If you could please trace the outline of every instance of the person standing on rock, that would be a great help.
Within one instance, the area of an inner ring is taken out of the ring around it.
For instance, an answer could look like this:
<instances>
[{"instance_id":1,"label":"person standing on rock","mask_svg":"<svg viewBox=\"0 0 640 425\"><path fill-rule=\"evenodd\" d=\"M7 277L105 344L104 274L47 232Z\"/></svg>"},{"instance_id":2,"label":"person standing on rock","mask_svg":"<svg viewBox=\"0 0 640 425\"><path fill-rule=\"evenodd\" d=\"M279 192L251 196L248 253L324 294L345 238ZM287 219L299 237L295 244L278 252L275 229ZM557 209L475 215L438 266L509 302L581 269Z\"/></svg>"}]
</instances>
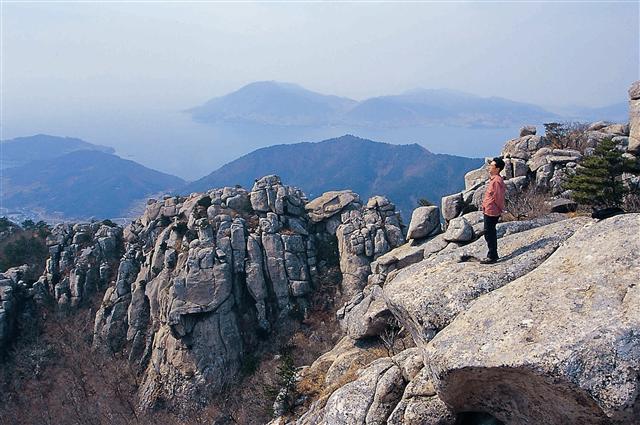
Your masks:
<instances>
[{"instance_id":1,"label":"person standing on rock","mask_svg":"<svg viewBox=\"0 0 640 425\"><path fill-rule=\"evenodd\" d=\"M491 177L484 195L482 206L484 217L484 235L488 248L488 256L480 262L483 264L492 264L498 261L496 226L505 205L505 185L500 173L504 168L505 164L501 158L496 157L489 163L488 170Z\"/></svg>"}]
</instances>

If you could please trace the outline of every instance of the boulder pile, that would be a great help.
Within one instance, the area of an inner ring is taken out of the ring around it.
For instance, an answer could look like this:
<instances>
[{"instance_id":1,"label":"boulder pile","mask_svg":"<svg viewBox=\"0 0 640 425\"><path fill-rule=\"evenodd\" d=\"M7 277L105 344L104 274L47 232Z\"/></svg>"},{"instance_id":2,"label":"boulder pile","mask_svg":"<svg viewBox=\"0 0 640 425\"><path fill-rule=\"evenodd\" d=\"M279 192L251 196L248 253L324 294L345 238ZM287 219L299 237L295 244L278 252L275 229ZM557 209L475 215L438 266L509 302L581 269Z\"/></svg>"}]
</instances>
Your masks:
<instances>
[{"instance_id":1,"label":"boulder pile","mask_svg":"<svg viewBox=\"0 0 640 425\"><path fill-rule=\"evenodd\" d=\"M264 335L293 317L307 315L310 294L317 288L318 269L327 261L319 253L319 246L337 238L339 263L343 274L343 292L347 293L363 286L367 277L360 269L369 269L369 262L402 243L403 238L399 216L390 202L382 197L373 198L363 207L357 194L349 191L328 193L309 203L301 190L282 184L278 176L271 175L257 180L250 192L240 188L227 187L184 197L172 197L159 201L150 201L144 214L124 230L126 251L121 260L115 284L106 291L102 305L96 315L94 341L95 349L117 351L130 345L129 360L145 371L139 392L142 406L151 407L161 400L173 404L205 401L209 393L220 390L239 370L244 354Z\"/></svg>"},{"instance_id":2,"label":"boulder pile","mask_svg":"<svg viewBox=\"0 0 640 425\"><path fill-rule=\"evenodd\" d=\"M417 346L361 366L352 380L334 391L327 399L314 402L298 420L275 419L271 424L453 424L474 418L511 424L547 423L552 424L624 424L640 422L640 327L637 283L640 273L637 253L640 249L640 214L626 214L602 220L552 213L535 219L497 224L501 262L485 266L476 261L486 253L480 207L488 174L483 168L466 174L464 191L443 198L441 204L444 226L435 223L436 207L422 207L414 212L408 233L408 242L374 259L366 285L339 310L338 317L346 336L337 347L341 350L383 339L396 321ZM502 154L507 164L503 173L509 197L516 197L528 188L547 194L551 209L564 212L573 208L561 184L602 139L612 137L628 159L640 154L640 81L630 88L630 125L595 122L586 129L582 151L554 148L545 136L537 136L535 126L523 127L518 138L506 142ZM638 181L638 175L623 176L627 182ZM365 358L360 351L351 358ZM316 361L309 370L319 367Z\"/></svg>"}]
</instances>

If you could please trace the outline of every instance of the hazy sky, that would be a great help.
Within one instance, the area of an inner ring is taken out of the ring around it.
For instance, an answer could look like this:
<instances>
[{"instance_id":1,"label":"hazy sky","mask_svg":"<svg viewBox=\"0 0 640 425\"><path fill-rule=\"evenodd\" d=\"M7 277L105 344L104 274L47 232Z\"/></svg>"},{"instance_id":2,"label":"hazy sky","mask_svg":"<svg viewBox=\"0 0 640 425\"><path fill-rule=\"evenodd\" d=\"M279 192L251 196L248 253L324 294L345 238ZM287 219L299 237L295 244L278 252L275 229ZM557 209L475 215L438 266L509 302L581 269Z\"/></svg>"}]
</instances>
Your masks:
<instances>
[{"instance_id":1,"label":"hazy sky","mask_svg":"<svg viewBox=\"0 0 640 425\"><path fill-rule=\"evenodd\" d=\"M356 98L395 93L416 87L457 89L481 95L497 95L517 100L548 105L576 104L597 106L624 100L629 83L639 77L639 2L507 3L360 3L338 4L314 3L94 3L4 3L2 14L2 64L4 107L32 109L36 103L47 103L53 108L127 102L134 105L168 104L188 107L256 80L274 80L294 82L313 90Z\"/></svg>"},{"instance_id":2,"label":"hazy sky","mask_svg":"<svg viewBox=\"0 0 640 425\"><path fill-rule=\"evenodd\" d=\"M379 95L399 93L412 88L450 88L485 96L499 96L546 106L572 105L599 106L627 100L628 85L639 78L639 2L549 2L417 3L381 2L323 3L87 2L83 3L39 2L30 3L2 1L2 68L2 139L38 133L80 137L88 141L115 146L119 153L159 168L163 157L174 155L165 146L154 161L141 146L158 146L168 141L192 138L205 147L211 135L182 121L169 130L162 113L183 110L237 89L252 81L273 80L297 83L314 91L360 99ZM229 141L229 150L217 152L221 163L247 151L249 145L235 149ZM175 157L175 171L184 168Z\"/></svg>"}]
</instances>

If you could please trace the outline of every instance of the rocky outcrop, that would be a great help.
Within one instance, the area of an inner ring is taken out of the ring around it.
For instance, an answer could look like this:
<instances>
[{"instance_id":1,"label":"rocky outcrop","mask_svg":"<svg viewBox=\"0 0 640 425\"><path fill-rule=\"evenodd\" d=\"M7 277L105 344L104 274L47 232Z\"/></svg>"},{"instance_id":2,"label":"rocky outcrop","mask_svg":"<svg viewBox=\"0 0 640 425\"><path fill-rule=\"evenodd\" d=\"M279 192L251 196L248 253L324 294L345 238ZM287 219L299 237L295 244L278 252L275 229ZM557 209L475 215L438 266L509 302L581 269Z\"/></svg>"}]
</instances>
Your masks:
<instances>
[{"instance_id":1,"label":"rocky outcrop","mask_svg":"<svg viewBox=\"0 0 640 425\"><path fill-rule=\"evenodd\" d=\"M142 406L152 406L160 399L174 405L204 401L209 394L219 390L238 371L245 352L254 344L259 333L267 332L294 310L304 314L308 305L305 297L313 290L317 274L315 245L304 209L306 199L300 190L282 185L278 176L268 176L256 181L252 191L229 187L183 197L170 197L160 201L151 201L143 216L126 228L127 251L121 260L115 285L107 291L95 321L94 344L98 349L117 351L130 344L130 360L146 369L139 392Z\"/></svg>"},{"instance_id":2,"label":"rocky outcrop","mask_svg":"<svg viewBox=\"0 0 640 425\"><path fill-rule=\"evenodd\" d=\"M407 233L407 239L420 239L437 234L440 230L440 212L437 206L423 206L417 208L413 211L411 221Z\"/></svg>"},{"instance_id":3,"label":"rocky outcrop","mask_svg":"<svg viewBox=\"0 0 640 425\"><path fill-rule=\"evenodd\" d=\"M324 193L324 194L308 203L305 207L310 220L317 223L328 219L338 213L350 204L360 202L359 196L350 190L343 191L332 191Z\"/></svg>"},{"instance_id":4,"label":"rocky outcrop","mask_svg":"<svg viewBox=\"0 0 640 425\"><path fill-rule=\"evenodd\" d=\"M398 402L402 397L405 385L422 369L421 355L417 349L411 347L392 357L384 357L374 360L356 374L353 380L342 386L331 394L323 408L315 407L294 423L298 425L314 424L320 425L343 424L347 425L364 424L385 424Z\"/></svg>"},{"instance_id":5,"label":"rocky outcrop","mask_svg":"<svg viewBox=\"0 0 640 425\"><path fill-rule=\"evenodd\" d=\"M640 263L637 256L640 246L640 214L627 214L581 227L549 258L532 271L518 278L514 275L507 285L479 298L423 347L426 364L439 396L455 411L484 411L509 424L540 423L589 424L611 423L620 424L635 423L640 417L640 381L638 373L640 369L640 293L637 283L640 276ZM558 224L575 226L579 222L571 221Z\"/></svg>"},{"instance_id":6,"label":"rocky outcrop","mask_svg":"<svg viewBox=\"0 0 640 425\"><path fill-rule=\"evenodd\" d=\"M369 262L403 242L400 220L393 205L384 197L373 197L364 207L353 192L326 194L309 204L302 192L295 188L283 185L277 176L267 176L256 181L251 191L229 187L183 197L168 197L161 201L150 200L144 214L125 229L126 251L121 259L114 285L107 290L95 320L94 345L97 350L118 351L128 346L129 360L144 371L139 393L141 406L150 407L161 401L177 407L205 401L210 393L219 391L239 370L243 356L257 344L258 338L295 317L305 317L309 305L308 298L316 288L319 262L318 245L334 237L337 242L344 292L363 287L370 271Z\"/></svg>"},{"instance_id":7,"label":"rocky outcrop","mask_svg":"<svg viewBox=\"0 0 640 425\"><path fill-rule=\"evenodd\" d=\"M38 284L46 287L58 305L75 307L81 304L100 289L105 288L110 282L115 274L119 258L122 252L122 228L116 225L95 222L93 223L61 224L55 226L46 241L49 251L49 258L46 263L45 271Z\"/></svg>"},{"instance_id":8,"label":"rocky outcrop","mask_svg":"<svg viewBox=\"0 0 640 425\"><path fill-rule=\"evenodd\" d=\"M53 298L60 306L81 306L97 289L108 286L95 318L93 341L96 351L125 353L140 375L139 402L144 409L160 404L176 410L208 401L210 394L220 391L239 373L243 360L269 333L307 315L310 299L328 262L339 263L342 274L341 295L348 301L336 312L344 336L332 350L298 371L298 382L321 386L317 401L295 400L296 406L311 403L295 424L453 424L481 411L507 423L632 423L638 419L639 328L635 282L640 272L637 258L640 217L631 215L600 221L554 214L533 220L498 224L500 262L490 265L479 264L487 249L483 236L483 214L478 210L486 187L487 170L479 169L466 174L464 191L443 198L441 205L446 224L442 233L438 207L420 207L414 212L406 239L396 206L380 195L363 202L351 191L329 192L310 202L300 190L285 185L274 175L258 179L251 190L231 187L149 201L144 214L124 229L100 223L57 226L48 242L51 254L44 275L34 285L23 285L16 276L0 275L0 349L15 327L15 294L28 294L35 299ZM533 127L523 127L518 138L508 141L503 151L508 198L517 198L528 186L555 198L549 207L561 212L575 209L561 185L598 141L610 136L632 158L633 118L630 126L600 122L589 126L583 150L557 149ZM394 355L386 344L391 332L400 332L418 346Z\"/></svg>"},{"instance_id":9,"label":"rocky outcrop","mask_svg":"<svg viewBox=\"0 0 640 425\"><path fill-rule=\"evenodd\" d=\"M396 247L404 243L400 214L395 211L395 206L386 198L378 196L370 199L364 209L352 208L341 213L341 222L336 231L340 256L340 267L342 274L342 287L344 295L351 296L364 289L371 271L370 265L372 261Z\"/></svg>"},{"instance_id":10,"label":"rocky outcrop","mask_svg":"<svg viewBox=\"0 0 640 425\"><path fill-rule=\"evenodd\" d=\"M27 284L25 281L31 273L29 266L25 265L11 268L0 274L0 355L4 354L11 342L16 331L17 323L20 313L20 306L28 295L27 292Z\"/></svg>"},{"instance_id":11,"label":"rocky outcrop","mask_svg":"<svg viewBox=\"0 0 640 425\"><path fill-rule=\"evenodd\" d=\"M371 263L371 271L366 288L355 295L338 311L337 315L342 328L351 338L358 339L379 335L385 330L393 316L387 305L382 293L382 289L391 276L395 275L397 271L407 268L411 265L440 254L444 255L452 252L460 247L469 244L483 235L483 214L478 212L471 212L452 221L447 232L427 239L419 243L408 243L392 250ZM523 231L564 218L560 215L550 215L537 220L499 224L498 229L499 236ZM474 250L482 250L484 242L480 241L470 250L463 255L471 256ZM480 252L474 254L480 257Z\"/></svg>"},{"instance_id":12,"label":"rocky outcrop","mask_svg":"<svg viewBox=\"0 0 640 425\"><path fill-rule=\"evenodd\" d=\"M632 100L630 102L630 125L614 124L603 121L589 125L577 143L580 150L555 147L548 135L536 135L535 126L522 127L519 137L506 142L500 155L504 158L505 166L501 174L505 180L506 188L507 212L517 207L515 201L523 190L528 189L533 192L546 194L552 202L570 198L570 191L565 191L563 187L568 177L573 175L583 157L590 154L598 143L606 138L612 138L626 155L638 153L634 141L633 130L639 127L636 109L640 110L639 100ZM489 177L485 168L469 171L465 176L465 191L442 197L442 214L447 228L450 221L472 211L481 210L482 199L486 188L486 183ZM630 97L636 92L631 88ZM555 207L559 211L564 208Z\"/></svg>"},{"instance_id":13,"label":"rocky outcrop","mask_svg":"<svg viewBox=\"0 0 640 425\"><path fill-rule=\"evenodd\" d=\"M424 424L435 425L454 425L456 422L456 416L445 404L438 396L429 376L428 369L423 368L406 386L402 397L389 417L387 421L387 425L420 425Z\"/></svg>"},{"instance_id":14,"label":"rocky outcrop","mask_svg":"<svg viewBox=\"0 0 640 425\"><path fill-rule=\"evenodd\" d=\"M640 275L640 267L633 253L638 251L640 218L639 214L598 221L584 217L570 218L556 212L531 220L500 223L498 227L500 262L488 266L478 263L485 256L486 244L483 240L483 214L478 210L485 190L486 171L480 168L465 175L465 190L442 199L442 211L446 224L445 233L412 239L372 261L367 285L337 312L342 328L349 337L362 343L384 335L396 319L409 333L421 352L425 367L409 379L395 379L390 357L385 357L359 369L358 378L334 391L322 409L317 400L297 424L333 423L448 424L485 420L516 424L535 423L561 423L576 424L635 423L640 419L639 389L640 351L636 336L640 329L635 283ZM554 148L545 136L537 136L534 128L522 128L520 137L506 143L504 150L507 197L514 201L528 188L547 195L549 209L567 213L577 208L562 187L566 177L574 172L585 155L604 138L613 137L628 158L634 158L628 147L630 130L626 125L601 122L588 126L580 151ZM380 393L387 404L377 402L376 394ZM626 183L638 177L625 176Z\"/></svg>"},{"instance_id":15,"label":"rocky outcrop","mask_svg":"<svg viewBox=\"0 0 640 425\"><path fill-rule=\"evenodd\" d=\"M417 349L409 349L391 358L386 357L373 361L369 366L358 373L357 379L335 391L328 400L324 409L324 419L320 424L385 424L387 419L402 396L405 385L423 366Z\"/></svg>"},{"instance_id":16,"label":"rocky outcrop","mask_svg":"<svg viewBox=\"0 0 640 425\"><path fill-rule=\"evenodd\" d=\"M589 221L579 218L559 222L522 231L528 227L517 223L502 223L498 225L500 262L490 267L465 259L482 258L486 253L486 243L481 240L449 252L442 252L414 265L401 270L395 277L388 279L383 289L383 295L392 313L410 332L414 340L419 346L424 347L437 333L448 325L458 314L466 309L473 300L506 284L517 277L525 275L545 261L558 247L579 228ZM531 226L538 224L529 222Z\"/></svg>"},{"instance_id":17,"label":"rocky outcrop","mask_svg":"<svg viewBox=\"0 0 640 425\"><path fill-rule=\"evenodd\" d=\"M640 214L616 217L600 222L585 218L559 220L560 215L527 222L501 223L499 229L502 263L488 266L472 261L485 249L482 241L434 253L421 262L391 273L381 290L394 316L408 329L421 352L425 369L420 361L411 377L399 376L392 358L382 358L361 369L357 379L333 392L323 409L310 409L299 424L350 423L410 424L414 423L453 424L467 416L492 416L506 423L567 423L571 424L632 423L639 417L637 398L639 385L640 347L634 336L640 327L636 312L635 282L640 274L640 265L633 253L639 250ZM615 237L624 228L625 240Z\"/></svg>"}]
</instances>

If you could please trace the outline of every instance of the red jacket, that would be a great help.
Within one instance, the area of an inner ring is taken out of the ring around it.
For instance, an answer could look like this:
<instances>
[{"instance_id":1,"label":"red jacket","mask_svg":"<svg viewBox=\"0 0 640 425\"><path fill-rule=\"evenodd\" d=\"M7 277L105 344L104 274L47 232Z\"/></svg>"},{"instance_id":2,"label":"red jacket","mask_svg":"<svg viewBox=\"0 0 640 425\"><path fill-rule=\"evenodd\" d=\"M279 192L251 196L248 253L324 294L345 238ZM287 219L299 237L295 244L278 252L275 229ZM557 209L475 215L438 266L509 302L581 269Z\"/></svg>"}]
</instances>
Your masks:
<instances>
[{"instance_id":1,"label":"red jacket","mask_svg":"<svg viewBox=\"0 0 640 425\"><path fill-rule=\"evenodd\" d=\"M482 207L484 214L491 216L500 216L504 209L505 203L505 185L503 179L499 174L491 177L487 188L485 192Z\"/></svg>"}]
</instances>

